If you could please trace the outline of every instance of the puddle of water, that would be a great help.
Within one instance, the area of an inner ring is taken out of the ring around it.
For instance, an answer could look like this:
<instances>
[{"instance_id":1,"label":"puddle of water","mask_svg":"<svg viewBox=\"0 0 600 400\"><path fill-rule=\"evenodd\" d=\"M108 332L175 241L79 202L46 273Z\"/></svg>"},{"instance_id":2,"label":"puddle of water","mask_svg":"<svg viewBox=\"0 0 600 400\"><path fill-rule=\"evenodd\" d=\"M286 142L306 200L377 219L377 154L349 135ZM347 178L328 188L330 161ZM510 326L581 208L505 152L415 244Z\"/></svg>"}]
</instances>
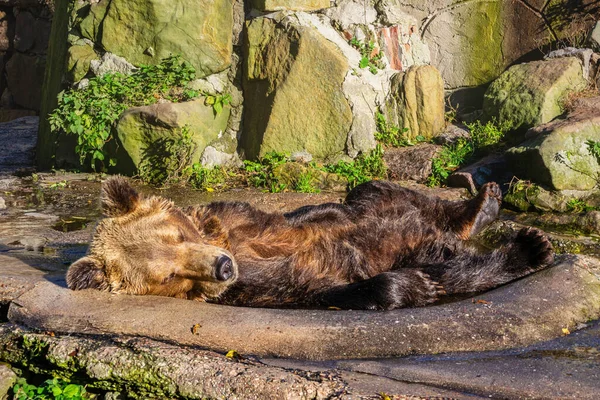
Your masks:
<instances>
[{"instance_id":1,"label":"puddle of water","mask_svg":"<svg viewBox=\"0 0 600 400\"><path fill-rule=\"evenodd\" d=\"M62 219L58 222L52 226L53 229L64 233L69 232L85 229L90 222L93 222L87 218L81 217L70 217L72 218Z\"/></svg>"}]
</instances>

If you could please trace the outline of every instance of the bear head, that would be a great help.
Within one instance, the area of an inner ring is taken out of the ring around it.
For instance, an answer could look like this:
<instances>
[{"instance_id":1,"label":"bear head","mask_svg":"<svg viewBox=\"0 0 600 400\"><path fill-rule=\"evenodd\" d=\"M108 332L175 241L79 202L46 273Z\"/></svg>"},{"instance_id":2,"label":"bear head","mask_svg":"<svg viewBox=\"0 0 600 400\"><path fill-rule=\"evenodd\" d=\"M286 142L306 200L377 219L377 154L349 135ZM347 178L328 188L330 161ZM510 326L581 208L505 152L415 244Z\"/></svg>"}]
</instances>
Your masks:
<instances>
[{"instance_id":1,"label":"bear head","mask_svg":"<svg viewBox=\"0 0 600 400\"><path fill-rule=\"evenodd\" d=\"M201 300L216 298L237 279L237 266L232 255L224 247L220 223L214 218L204 221L205 227L198 226L197 222L170 201L160 197L143 197L123 177L114 176L103 182L101 202L105 218L98 223L88 254L71 265L66 277L68 287L74 290L93 288L118 293L145 295L158 295Z\"/></svg>"}]
</instances>

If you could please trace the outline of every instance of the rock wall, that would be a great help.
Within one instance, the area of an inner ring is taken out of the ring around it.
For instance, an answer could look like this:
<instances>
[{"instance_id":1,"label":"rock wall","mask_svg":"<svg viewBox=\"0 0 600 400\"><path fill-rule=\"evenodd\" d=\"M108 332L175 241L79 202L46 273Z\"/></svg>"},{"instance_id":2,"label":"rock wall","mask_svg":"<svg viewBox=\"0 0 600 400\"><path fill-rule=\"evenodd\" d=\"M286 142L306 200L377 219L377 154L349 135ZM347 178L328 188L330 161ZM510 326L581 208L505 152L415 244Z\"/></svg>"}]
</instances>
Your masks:
<instances>
[{"instance_id":1,"label":"rock wall","mask_svg":"<svg viewBox=\"0 0 600 400\"><path fill-rule=\"evenodd\" d=\"M203 126L218 126L219 132L207 132L197 143L200 160L206 165L239 162L239 157L255 158L273 150L288 152L307 152L316 158L333 161L357 155L374 147L375 114L379 109L395 124L408 129L408 135L432 138L443 129L443 93L464 111L481 107L486 86L514 63L537 57L549 44L581 42L600 15L600 7L595 0L580 0L576 5L567 0L540 1L502 0L340 0L334 3L317 0L216 0L179 0L167 3L157 0L56 0L69 4L67 27L51 39L67 47L66 53L53 55L67 60L65 66L58 62L47 70L52 83L46 92L44 111L52 111L57 91L79 82L107 71L123 68L127 71L142 64L155 64L170 54L180 54L196 68L199 80L195 84L203 93L230 94L232 99L228 122ZM38 151L38 166L47 168L56 154L52 144L57 140L42 121L39 142L47 145ZM415 68L431 64L427 80ZM33 68L33 62L21 67Z\"/></svg>"},{"instance_id":2,"label":"rock wall","mask_svg":"<svg viewBox=\"0 0 600 400\"><path fill-rule=\"evenodd\" d=\"M54 8L52 0L2 0L0 6L0 122L17 117L27 115L33 115L40 110L41 98L41 87L43 82L52 15Z\"/></svg>"}]
</instances>

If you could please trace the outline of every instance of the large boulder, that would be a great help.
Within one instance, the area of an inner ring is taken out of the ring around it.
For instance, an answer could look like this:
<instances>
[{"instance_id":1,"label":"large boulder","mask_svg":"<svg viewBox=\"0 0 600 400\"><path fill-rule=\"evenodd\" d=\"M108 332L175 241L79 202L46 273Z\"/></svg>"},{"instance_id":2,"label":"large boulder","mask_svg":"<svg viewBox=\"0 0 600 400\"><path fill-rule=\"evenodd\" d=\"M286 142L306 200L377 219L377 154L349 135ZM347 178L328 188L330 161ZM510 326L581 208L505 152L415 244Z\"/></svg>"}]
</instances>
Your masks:
<instances>
[{"instance_id":1,"label":"large boulder","mask_svg":"<svg viewBox=\"0 0 600 400\"><path fill-rule=\"evenodd\" d=\"M518 177L524 179L529 179L537 183L544 184L556 190L590 190L600 183L600 159L597 154L600 149L594 150L594 143L600 143L600 97L579 101L574 111L565 119L555 121L530 129L527 133L527 140L519 146L509 149L506 154L509 161Z\"/></svg>"},{"instance_id":2,"label":"large boulder","mask_svg":"<svg viewBox=\"0 0 600 400\"><path fill-rule=\"evenodd\" d=\"M118 140L120 146L119 151L125 151L126 157L123 153L118 154L119 161L116 167L116 171L127 174L132 174L142 165L152 161L152 156L163 156L165 141L179 140L183 130L187 130L191 135L191 144L194 149L191 162L199 162L204 149L219 137L226 128L230 110L227 106L216 116L212 106L205 105L205 99L198 99L193 101L181 103L165 103L133 108L124 112L118 122L116 129Z\"/></svg>"},{"instance_id":3,"label":"large boulder","mask_svg":"<svg viewBox=\"0 0 600 400\"><path fill-rule=\"evenodd\" d=\"M344 94L342 87L349 69L349 63L337 46L322 35L318 30L311 27L310 22L306 23L281 15L282 19L278 20L270 17L262 17L248 21L245 48L246 67L244 71L245 107L244 133L241 142L246 158L255 158L271 151L288 152L307 151L315 157L321 159L344 152L353 117L351 108Z\"/></svg>"},{"instance_id":4,"label":"large boulder","mask_svg":"<svg viewBox=\"0 0 600 400\"><path fill-rule=\"evenodd\" d=\"M445 130L445 124L444 84L440 73L435 67L428 65L424 66L413 66L405 73L400 73L392 77L390 95L386 102L386 112L388 121L405 130L405 135L412 139L422 135L425 139L431 139Z\"/></svg>"},{"instance_id":5,"label":"large boulder","mask_svg":"<svg viewBox=\"0 0 600 400\"><path fill-rule=\"evenodd\" d=\"M98 57L93 48L93 47L85 43L82 43L71 46L68 50L67 72L68 80L71 82L77 82L86 76L89 70L91 61L97 59Z\"/></svg>"},{"instance_id":6,"label":"large boulder","mask_svg":"<svg viewBox=\"0 0 600 400\"><path fill-rule=\"evenodd\" d=\"M515 65L510 68L491 84L484 95L484 114L487 119L496 119L499 124L508 129L526 129L541 124L547 123L563 113L563 107L561 103L568 93L582 90L587 86L587 82L583 75L582 63L579 59L572 57L558 58Z\"/></svg>"},{"instance_id":7,"label":"large boulder","mask_svg":"<svg viewBox=\"0 0 600 400\"><path fill-rule=\"evenodd\" d=\"M167 2L160 0L101 0L92 4L88 14L81 22L80 29L82 35L98 44L105 50L125 58L133 64L156 64L162 59L174 54L182 54L196 69L201 77L224 70L230 65L232 50L233 10L232 0L201 1L177 0Z\"/></svg>"},{"instance_id":8,"label":"large boulder","mask_svg":"<svg viewBox=\"0 0 600 400\"><path fill-rule=\"evenodd\" d=\"M8 87L14 98L15 103L21 107L38 111L40 110L41 94L39 89L44 81L44 77L46 61L45 57L15 53L10 59L6 65L6 71Z\"/></svg>"}]
</instances>

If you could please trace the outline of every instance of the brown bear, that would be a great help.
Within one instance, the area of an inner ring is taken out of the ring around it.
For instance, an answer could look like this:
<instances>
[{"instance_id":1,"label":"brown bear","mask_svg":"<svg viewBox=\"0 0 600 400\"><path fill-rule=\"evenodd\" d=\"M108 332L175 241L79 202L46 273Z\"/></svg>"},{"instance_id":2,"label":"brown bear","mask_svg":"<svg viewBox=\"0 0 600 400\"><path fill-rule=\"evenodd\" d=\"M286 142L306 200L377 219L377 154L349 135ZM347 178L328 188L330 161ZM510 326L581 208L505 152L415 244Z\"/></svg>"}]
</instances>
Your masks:
<instances>
[{"instance_id":1,"label":"brown bear","mask_svg":"<svg viewBox=\"0 0 600 400\"><path fill-rule=\"evenodd\" d=\"M384 310L433 303L443 294L478 292L495 287L550 265L554 257L552 245L540 230L528 228L521 230L513 241L502 249L482 253L466 241L498 216L502 194L495 182L484 185L477 197L466 201L444 201L387 182L373 181L358 186L349 193L343 203L306 206L285 214L264 212L242 202L218 202L182 209L162 197L141 197L123 177L111 177L103 184L102 204L106 217L99 222L88 255L73 263L67 272L67 283L72 290L94 288L117 293L158 295L201 300L232 305L268 307L329 307Z\"/></svg>"}]
</instances>

